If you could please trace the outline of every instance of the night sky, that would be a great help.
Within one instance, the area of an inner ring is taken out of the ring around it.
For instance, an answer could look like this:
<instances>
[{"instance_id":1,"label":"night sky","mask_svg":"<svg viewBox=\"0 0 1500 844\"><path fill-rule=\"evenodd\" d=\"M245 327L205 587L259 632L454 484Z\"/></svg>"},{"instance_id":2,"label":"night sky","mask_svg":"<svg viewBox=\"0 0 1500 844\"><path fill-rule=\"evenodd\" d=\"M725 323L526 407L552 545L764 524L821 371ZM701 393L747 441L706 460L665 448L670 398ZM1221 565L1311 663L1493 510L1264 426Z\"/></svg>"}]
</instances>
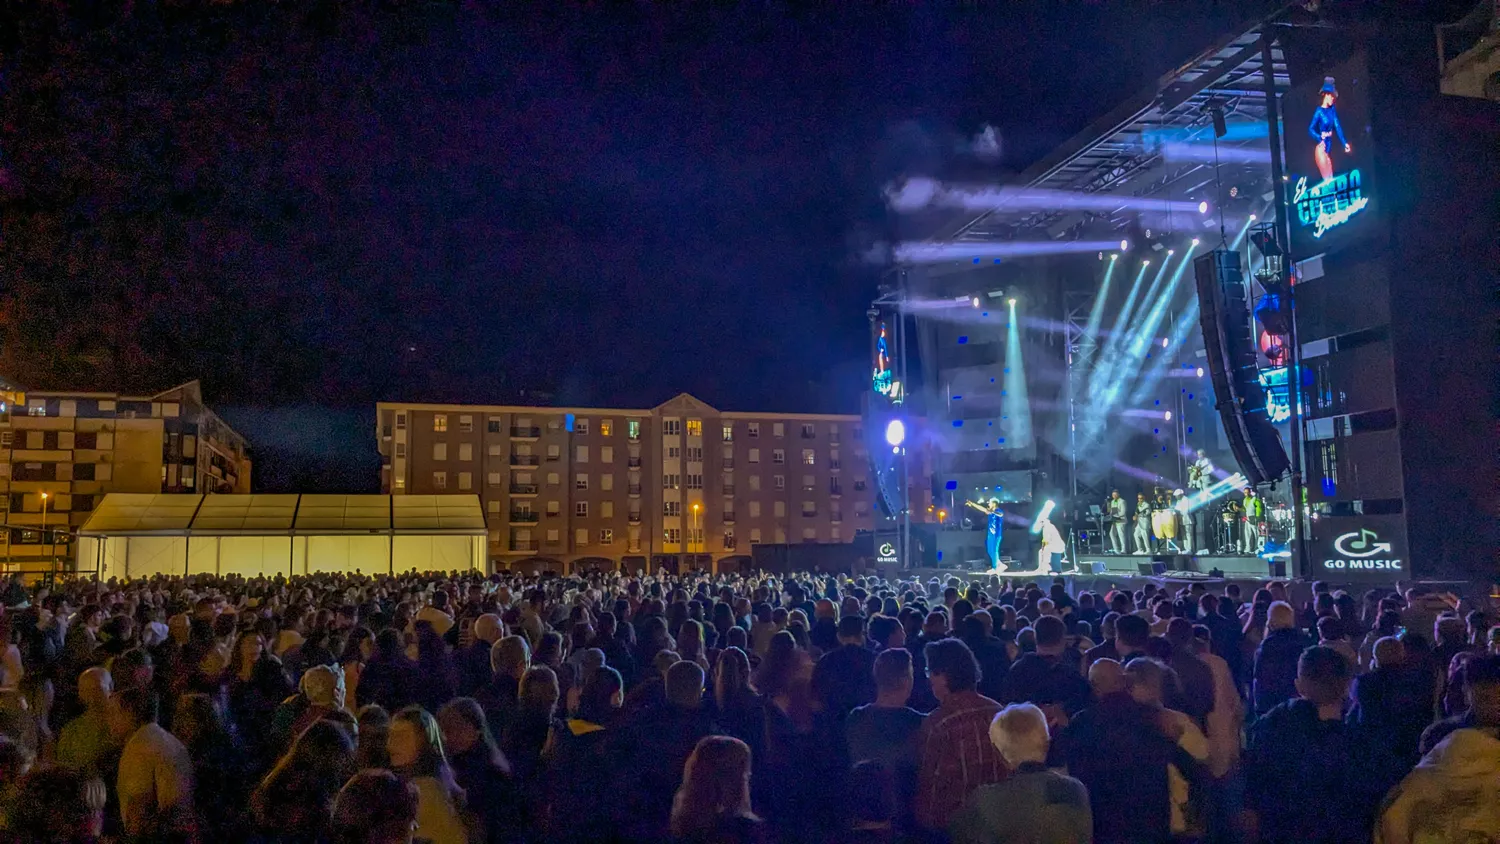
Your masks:
<instances>
[{"instance_id":1,"label":"night sky","mask_svg":"<svg viewBox=\"0 0 1500 844\"><path fill-rule=\"evenodd\" d=\"M1001 176L1021 169L1157 76L1272 4L1193 0L968 4L830 4L821 12L757 2L687 14L644 2L625 8L441 2L194 2L74 3L9 0L0 7L0 372L34 388L153 390L201 377L209 402L253 441L258 490L371 491L378 485L372 406L379 399L521 403L541 391L561 405L651 406L685 390L725 409L856 412L867 360L866 309L881 269L856 260L859 249L890 229L877 195L886 179L909 172ZM966 141L988 124L999 134L1000 160L974 160Z\"/></svg>"}]
</instances>

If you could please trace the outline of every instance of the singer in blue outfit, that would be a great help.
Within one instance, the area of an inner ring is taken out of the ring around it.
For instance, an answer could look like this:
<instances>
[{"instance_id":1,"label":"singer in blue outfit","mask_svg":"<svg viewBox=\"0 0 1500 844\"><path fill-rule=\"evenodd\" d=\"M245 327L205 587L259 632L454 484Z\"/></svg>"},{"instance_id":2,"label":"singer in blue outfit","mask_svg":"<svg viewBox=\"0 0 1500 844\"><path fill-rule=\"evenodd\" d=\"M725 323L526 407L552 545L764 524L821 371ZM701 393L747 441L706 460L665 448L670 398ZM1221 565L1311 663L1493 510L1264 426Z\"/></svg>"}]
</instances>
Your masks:
<instances>
[{"instance_id":1,"label":"singer in blue outfit","mask_svg":"<svg viewBox=\"0 0 1500 844\"><path fill-rule=\"evenodd\" d=\"M1319 93L1320 105L1314 112L1309 128L1309 134L1316 142L1314 153L1316 165L1322 180L1327 181L1333 177L1333 165L1331 157L1333 138L1336 135L1346 154L1351 152L1351 147L1347 142L1336 109L1337 92L1334 77L1325 77L1325 81Z\"/></svg>"},{"instance_id":2,"label":"singer in blue outfit","mask_svg":"<svg viewBox=\"0 0 1500 844\"><path fill-rule=\"evenodd\" d=\"M986 551L992 565L992 569L996 571L1005 571L1007 567L1000 563L1000 553L1003 530L1003 514L999 509L999 500L992 497L986 505L965 501L968 506L985 514L987 518Z\"/></svg>"}]
</instances>

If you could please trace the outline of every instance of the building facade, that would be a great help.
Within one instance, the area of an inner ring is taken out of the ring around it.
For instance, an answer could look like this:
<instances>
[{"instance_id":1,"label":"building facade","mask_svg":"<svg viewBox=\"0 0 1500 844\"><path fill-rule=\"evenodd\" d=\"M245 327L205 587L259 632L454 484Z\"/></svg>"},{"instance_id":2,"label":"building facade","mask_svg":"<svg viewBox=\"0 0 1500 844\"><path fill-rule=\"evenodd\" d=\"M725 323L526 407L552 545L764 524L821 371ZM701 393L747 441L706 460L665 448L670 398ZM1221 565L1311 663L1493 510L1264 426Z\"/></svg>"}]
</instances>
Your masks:
<instances>
[{"instance_id":1,"label":"building facade","mask_svg":"<svg viewBox=\"0 0 1500 844\"><path fill-rule=\"evenodd\" d=\"M4 404L0 411L0 477L7 493L0 500L5 519L3 558L10 571L39 572L52 570L54 561L73 558L71 538L106 493L249 493L251 464L247 441L205 405L196 380L157 394L138 396L99 392L36 391L2 387Z\"/></svg>"},{"instance_id":2,"label":"building facade","mask_svg":"<svg viewBox=\"0 0 1500 844\"><path fill-rule=\"evenodd\" d=\"M663 565L708 567L745 554L757 543L850 542L858 532L871 530L873 498L859 415L725 413L685 393L649 410L382 403L377 406L377 436L383 461L382 489L389 494L478 493L485 506L491 561L500 569L525 561L560 569L583 565L622 566L627 570Z\"/></svg>"}]
</instances>

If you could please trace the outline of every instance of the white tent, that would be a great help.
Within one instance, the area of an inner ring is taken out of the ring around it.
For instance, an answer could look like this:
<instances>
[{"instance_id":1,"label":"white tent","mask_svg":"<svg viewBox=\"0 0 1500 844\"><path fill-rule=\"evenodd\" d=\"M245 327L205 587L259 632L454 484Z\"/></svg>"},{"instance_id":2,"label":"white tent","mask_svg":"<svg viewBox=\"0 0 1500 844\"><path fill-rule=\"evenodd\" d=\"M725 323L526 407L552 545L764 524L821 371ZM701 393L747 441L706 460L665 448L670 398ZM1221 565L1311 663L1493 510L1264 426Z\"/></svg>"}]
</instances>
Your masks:
<instances>
[{"instance_id":1,"label":"white tent","mask_svg":"<svg viewBox=\"0 0 1500 844\"><path fill-rule=\"evenodd\" d=\"M113 493L106 496L78 533L79 569L98 567L100 577L142 578L160 574L238 574L246 577L360 571L368 574L479 569L485 565L487 532L482 508L476 495L218 495Z\"/></svg>"}]
</instances>

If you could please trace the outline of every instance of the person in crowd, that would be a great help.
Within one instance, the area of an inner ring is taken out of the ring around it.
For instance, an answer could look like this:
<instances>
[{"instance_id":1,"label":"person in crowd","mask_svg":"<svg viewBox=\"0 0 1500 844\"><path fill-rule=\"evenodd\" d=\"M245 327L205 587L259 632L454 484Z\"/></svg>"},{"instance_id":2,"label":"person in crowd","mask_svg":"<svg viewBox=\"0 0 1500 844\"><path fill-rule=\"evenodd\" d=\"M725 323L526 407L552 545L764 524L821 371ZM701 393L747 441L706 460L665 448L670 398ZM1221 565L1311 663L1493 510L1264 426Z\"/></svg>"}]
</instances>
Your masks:
<instances>
[{"instance_id":1,"label":"person in crowd","mask_svg":"<svg viewBox=\"0 0 1500 844\"><path fill-rule=\"evenodd\" d=\"M473 698L459 697L447 703L438 714L443 743L458 786L463 789L482 836L475 839L492 844L518 844L526 840L531 825L530 808L513 777L509 765L491 731L482 708Z\"/></svg>"},{"instance_id":2,"label":"person in crowd","mask_svg":"<svg viewBox=\"0 0 1500 844\"><path fill-rule=\"evenodd\" d=\"M210 840L229 834L246 798L243 765L243 752L225 719L221 706L217 700L204 693L190 693L180 697L175 708L171 732L187 750L195 775L194 798L203 836Z\"/></svg>"},{"instance_id":3,"label":"person in crowd","mask_svg":"<svg viewBox=\"0 0 1500 844\"><path fill-rule=\"evenodd\" d=\"M505 635L504 622L498 614L484 613L475 618L471 629L473 641L459 651L455 656L458 677L457 692L467 696L474 696L482 688L489 684L494 674L492 659L493 648Z\"/></svg>"},{"instance_id":4,"label":"person in crowd","mask_svg":"<svg viewBox=\"0 0 1500 844\"><path fill-rule=\"evenodd\" d=\"M1002 700L1007 703L1030 702L1042 707L1054 722L1061 722L1066 715L1076 714L1088 705L1090 690L1077 664L1071 664L1063 658L1067 643L1066 624L1058 616L1040 616L1032 626L1035 636L1035 652L1023 654L1014 664L1007 675L1002 690Z\"/></svg>"},{"instance_id":5,"label":"person in crowd","mask_svg":"<svg viewBox=\"0 0 1500 844\"><path fill-rule=\"evenodd\" d=\"M1001 708L998 703L977 693L979 667L968 647L957 639L929 643L924 650L933 693L939 703L919 731L920 763L914 809L916 822L922 829L935 833L946 830L954 812L958 810L969 793L980 786L1001 781L1009 774L1009 768L988 738L989 724Z\"/></svg>"},{"instance_id":6,"label":"person in crowd","mask_svg":"<svg viewBox=\"0 0 1500 844\"><path fill-rule=\"evenodd\" d=\"M417 787L388 771L379 769L365 769L353 776L339 791L333 806L330 837L331 844L411 844L417 827L419 798Z\"/></svg>"},{"instance_id":7,"label":"person in crowd","mask_svg":"<svg viewBox=\"0 0 1500 844\"><path fill-rule=\"evenodd\" d=\"M119 745L111 733L109 702L113 692L111 675L105 668L95 666L84 670L77 679L78 697L84 712L63 726L58 738L57 759L61 764L99 775L106 769L108 760L118 751Z\"/></svg>"},{"instance_id":8,"label":"person in crowd","mask_svg":"<svg viewBox=\"0 0 1500 844\"><path fill-rule=\"evenodd\" d=\"M389 768L390 764L387 749L387 741L391 720L390 714L383 708L373 703L360 708L357 717L357 734L356 745L357 765L358 769L373 768Z\"/></svg>"},{"instance_id":9,"label":"person in crowd","mask_svg":"<svg viewBox=\"0 0 1500 844\"><path fill-rule=\"evenodd\" d=\"M978 691L985 696L999 701L1004 695L1004 688L1013 659L1005 642L993 634L993 617L990 612L978 611L963 620L959 637L969 647L980 667L981 676Z\"/></svg>"},{"instance_id":10,"label":"person in crowd","mask_svg":"<svg viewBox=\"0 0 1500 844\"><path fill-rule=\"evenodd\" d=\"M620 815L621 798L614 786L620 764L614 727L617 714L623 704L623 679L611 668L606 667L594 672L582 683L576 711L555 726L550 741L550 757L547 761L545 791L545 825L550 839L562 842L581 842L607 839L615 835L623 819ZM593 812L576 812L576 806L593 805Z\"/></svg>"},{"instance_id":11,"label":"person in crowd","mask_svg":"<svg viewBox=\"0 0 1500 844\"><path fill-rule=\"evenodd\" d=\"M618 739L620 760L630 772L629 783L623 796L628 802L624 812L626 838L643 842L660 841L665 837L673 796L681 779L683 768L699 741L715 731L710 712L704 701L705 674L696 662L684 660L673 665L666 674L666 704L638 714L620 728Z\"/></svg>"},{"instance_id":12,"label":"person in crowd","mask_svg":"<svg viewBox=\"0 0 1500 844\"><path fill-rule=\"evenodd\" d=\"M1046 769L1050 740L1046 715L1035 704L1011 704L993 718L988 737L1013 773L1004 781L978 787L952 819L949 825L953 844L1023 844L1045 841L1054 844L1089 844L1093 838L1093 820L1086 787L1074 778Z\"/></svg>"},{"instance_id":13,"label":"person in crowd","mask_svg":"<svg viewBox=\"0 0 1500 844\"><path fill-rule=\"evenodd\" d=\"M916 793L918 768L920 760L918 738L926 716L908 706L914 685L910 653L903 649L891 649L879 653L872 669L878 695L874 702L854 709L846 719L844 727L850 760L856 764L865 761L879 762L890 775L900 806L909 808ZM904 810L900 819L903 828L909 828L913 821L909 810Z\"/></svg>"},{"instance_id":14,"label":"person in crowd","mask_svg":"<svg viewBox=\"0 0 1500 844\"><path fill-rule=\"evenodd\" d=\"M541 767L541 758L557 713L560 691L555 673L544 665L529 669L521 680L516 714L505 727L500 737L500 746L518 779L525 783L534 784Z\"/></svg>"},{"instance_id":15,"label":"person in crowd","mask_svg":"<svg viewBox=\"0 0 1500 844\"><path fill-rule=\"evenodd\" d=\"M291 844L315 844L328 837L330 813L338 789L355 771L355 743L345 730L330 722L318 721L297 736L292 745L251 794L250 805L256 828L263 839Z\"/></svg>"},{"instance_id":16,"label":"person in crowd","mask_svg":"<svg viewBox=\"0 0 1500 844\"><path fill-rule=\"evenodd\" d=\"M1474 729L1500 736L1500 655L1487 655L1470 659L1464 666L1463 687L1464 711L1431 724L1420 735L1419 750L1423 756L1429 753L1450 734L1461 729Z\"/></svg>"},{"instance_id":17,"label":"person in crowd","mask_svg":"<svg viewBox=\"0 0 1500 844\"><path fill-rule=\"evenodd\" d=\"M1122 663L1137 654L1144 654L1150 635L1150 625L1146 620L1132 613L1123 613L1116 618L1114 636L1091 648L1085 653L1084 668L1085 673L1098 659L1108 659ZM1128 601L1121 605L1128 606Z\"/></svg>"},{"instance_id":18,"label":"person in crowd","mask_svg":"<svg viewBox=\"0 0 1500 844\"><path fill-rule=\"evenodd\" d=\"M421 682L418 670L407 657L401 633L388 627L377 634L375 642L375 652L363 668L358 687L358 703L362 706L373 703L378 704L388 711L395 712L417 701Z\"/></svg>"},{"instance_id":19,"label":"person in crowd","mask_svg":"<svg viewBox=\"0 0 1500 844\"><path fill-rule=\"evenodd\" d=\"M873 675L874 654L866 645L866 628L864 616L847 614L837 622L837 646L823 654L818 660L812 676L813 689L825 711L836 720L841 720L855 707L866 705L875 699L876 691Z\"/></svg>"},{"instance_id":20,"label":"person in crowd","mask_svg":"<svg viewBox=\"0 0 1500 844\"><path fill-rule=\"evenodd\" d=\"M106 786L100 779L84 771L68 766L45 766L31 770L16 783L10 799L5 831L0 832L0 841L14 841L21 844L95 844L101 840L105 826Z\"/></svg>"},{"instance_id":21,"label":"person in crowd","mask_svg":"<svg viewBox=\"0 0 1500 844\"><path fill-rule=\"evenodd\" d=\"M123 829L127 835L142 839L173 840L189 838L195 834L193 785L194 781L191 757L181 742L158 724L158 700L154 691L144 687L134 687L118 693L115 700L115 734L122 742L116 789Z\"/></svg>"},{"instance_id":22,"label":"person in crowd","mask_svg":"<svg viewBox=\"0 0 1500 844\"><path fill-rule=\"evenodd\" d=\"M1457 842L1494 840L1495 831L1500 829L1500 739L1491 731L1461 727L1448 734L1426 754L1416 768L1395 787L1387 798L1375 828L1375 844L1423 844L1427 842Z\"/></svg>"},{"instance_id":23,"label":"person in crowd","mask_svg":"<svg viewBox=\"0 0 1500 844\"><path fill-rule=\"evenodd\" d=\"M420 706L410 705L393 715L387 739L387 750L393 772L415 785L419 794L416 836L438 844L463 844L468 841L469 831L464 815L466 798L445 755L441 733L435 718Z\"/></svg>"},{"instance_id":24,"label":"person in crowd","mask_svg":"<svg viewBox=\"0 0 1500 844\"><path fill-rule=\"evenodd\" d=\"M1424 686L1413 682L1412 672L1405 663L1405 648L1397 637L1389 636L1375 642L1372 649L1372 661L1368 670L1355 679L1352 695L1352 705L1346 719L1371 734L1381 736L1390 742L1393 755L1407 769L1419 759L1419 741L1423 731L1432 720L1432 703Z\"/></svg>"},{"instance_id":25,"label":"person in crowd","mask_svg":"<svg viewBox=\"0 0 1500 844\"><path fill-rule=\"evenodd\" d=\"M1368 842L1379 800L1391 783L1371 774L1375 771L1389 771L1389 764L1372 765L1372 756L1383 743L1345 723L1344 710L1351 679L1351 668L1345 657L1329 647L1316 646L1305 649L1297 662L1296 696L1273 707L1251 724L1245 753L1247 822L1265 844L1288 842Z\"/></svg>"},{"instance_id":26,"label":"person in crowd","mask_svg":"<svg viewBox=\"0 0 1500 844\"><path fill-rule=\"evenodd\" d=\"M1258 718L1278 705L1291 699L1297 695L1295 684L1299 657L1305 649L1313 644L1305 634L1296 627L1295 611L1290 604L1278 601L1269 606L1266 625L1267 633L1256 650L1253 674L1253 711Z\"/></svg>"},{"instance_id":27,"label":"person in crowd","mask_svg":"<svg viewBox=\"0 0 1500 844\"><path fill-rule=\"evenodd\" d=\"M1199 789L1208 786L1202 775L1210 754L1209 742L1193 718L1185 713L1168 708L1165 702L1170 698L1181 698L1180 682L1168 664L1148 658L1132 660L1123 667L1127 690L1133 700L1147 709L1163 734L1176 743L1178 751L1167 769L1170 804L1170 829L1175 839L1199 839L1205 832L1206 819L1194 811L1195 807L1191 800L1190 781L1198 783Z\"/></svg>"},{"instance_id":28,"label":"person in crowd","mask_svg":"<svg viewBox=\"0 0 1500 844\"><path fill-rule=\"evenodd\" d=\"M698 741L683 768L681 783L672 799L669 822L671 840L680 844L758 844L768 839L765 824L752 812L750 786L752 762L750 747L736 738L722 736L707 736Z\"/></svg>"},{"instance_id":29,"label":"person in crowd","mask_svg":"<svg viewBox=\"0 0 1500 844\"><path fill-rule=\"evenodd\" d=\"M1209 664L1195 653L1193 623L1185 618L1171 618L1163 635L1172 652L1166 663L1177 677L1178 683L1175 693L1169 702L1175 710L1185 713L1201 728L1206 728L1209 714L1214 710L1216 698L1214 673Z\"/></svg>"},{"instance_id":30,"label":"person in crowd","mask_svg":"<svg viewBox=\"0 0 1500 844\"><path fill-rule=\"evenodd\" d=\"M752 685L752 671L748 654L738 647L729 647L722 651L715 666L712 695L713 719L719 731L743 741L750 747L753 759L759 760L764 749L765 709L763 700Z\"/></svg>"},{"instance_id":31,"label":"person in crowd","mask_svg":"<svg viewBox=\"0 0 1500 844\"><path fill-rule=\"evenodd\" d=\"M766 699L766 732L761 804L766 805L778 840L784 844L818 841L827 831L842 825L845 802L843 773L848 769L847 752L840 726L822 707L812 689L813 660L808 651L797 645L791 629L776 634L754 682ZM816 793L802 785L808 781L824 784Z\"/></svg>"},{"instance_id":32,"label":"person in crowd","mask_svg":"<svg viewBox=\"0 0 1500 844\"><path fill-rule=\"evenodd\" d=\"M490 672L485 682L476 687L472 696L482 706L492 729L501 736L515 715L519 702L521 681L530 666L530 649L524 637L517 635L503 637L488 648L487 660Z\"/></svg>"}]
</instances>

